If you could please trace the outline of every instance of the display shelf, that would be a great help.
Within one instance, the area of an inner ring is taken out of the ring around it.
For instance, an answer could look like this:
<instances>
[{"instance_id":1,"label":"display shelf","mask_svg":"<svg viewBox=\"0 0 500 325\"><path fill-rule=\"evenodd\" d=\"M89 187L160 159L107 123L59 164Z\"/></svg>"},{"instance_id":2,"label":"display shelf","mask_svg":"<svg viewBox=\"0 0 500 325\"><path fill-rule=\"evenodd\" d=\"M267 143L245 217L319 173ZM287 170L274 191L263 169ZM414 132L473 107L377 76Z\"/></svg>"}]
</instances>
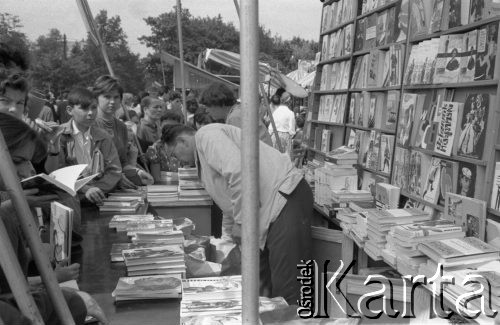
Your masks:
<instances>
[{"instance_id":1,"label":"display shelf","mask_svg":"<svg viewBox=\"0 0 500 325\"><path fill-rule=\"evenodd\" d=\"M393 90L400 90L401 88L401 86L390 86L386 87L378 87L360 88L352 88L348 90L351 92L364 92L362 91L369 92L379 92Z\"/></svg>"},{"instance_id":2,"label":"display shelf","mask_svg":"<svg viewBox=\"0 0 500 325\"><path fill-rule=\"evenodd\" d=\"M418 202L427 206L429 206L441 212L444 212L444 207L436 204L431 203L427 201L422 198L409 193L409 192L401 190L401 195L402 195Z\"/></svg>"},{"instance_id":3,"label":"display shelf","mask_svg":"<svg viewBox=\"0 0 500 325\"><path fill-rule=\"evenodd\" d=\"M366 131L370 131L374 130L381 133L388 134L395 134L395 130L386 130L378 128L372 128L364 127L356 125L350 124L346 124L345 126L349 128L356 129L364 130Z\"/></svg>"},{"instance_id":4,"label":"display shelf","mask_svg":"<svg viewBox=\"0 0 500 325\"><path fill-rule=\"evenodd\" d=\"M410 39L409 42L412 43L416 43L438 37L442 35L457 34L470 31L477 28L495 21L500 21L500 16L496 16L482 20L463 26L459 26L449 29L445 31L418 36Z\"/></svg>"},{"instance_id":5,"label":"display shelf","mask_svg":"<svg viewBox=\"0 0 500 325\"><path fill-rule=\"evenodd\" d=\"M405 90L411 90L428 89L451 88L470 88L485 87L489 87L487 86L493 87L498 85L498 80L486 80L470 82L458 83L449 83L433 84L411 85L404 85Z\"/></svg>"},{"instance_id":6,"label":"display shelf","mask_svg":"<svg viewBox=\"0 0 500 325\"><path fill-rule=\"evenodd\" d=\"M375 50L388 50L392 45L396 45L400 44L401 45L405 45L405 43L404 41L400 41L398 42L394 42L377 46L369 48L370 49L364 49L357 51L353 53L353 56L358 56L367 54Z\"/></svg>"},{"instance_id":7,"label":"display shelf","mask_svg":"<svg viewBox=\"0 0 500 325\"><path fill-rule=\"evenodd\" d=\"M485 166L487 165L487 161L483 160L478 160L476 159L459 156L454 155L452 156L448 156L435 152L435 151L419 148L413 147L409 147L411 148L406 148L407 149L418 151L422 152L422 153L426 154L443 159L455 161L457 161L469 163L480 166ZM405 147L403 147L399 145L397 146L400 147L404 148Z\"/></svg>"},{"instance_id":8,"label":"display shelf","mask_svg":"<svg viewBox=\"0 0 500 325\"><path fill-rule=\"evenodd\" d=\"M367 12L358 16L357 15L357 20L358 20L371 15L375 13L381 12L394 6L400 1L398 0L396 0L384 5Z\"/></svg>"},{"instance_id":9,"label":"display shelf","mask_svg":"<svg viewBox=\"0 0 500 325\"><path fill-rule=\"evenodd\" d=\"M321 150L316 149L311 147L310 147L307 149L321 155L326 156L326 153L321 151Z\"/></svg>"},{"instance_id":10,"label":"display shelf","mask_svg":"<svg viewBox=\"0 0 500 325\"><path fill-rule=\"evenodd\" d=\"M328 64L330 64L343 61L345 60L349 60L351 58L351 54L347 54L347 55L340 56L335 58L333 58L319 62L318 65L318 66L322 66Z\"/></svg>"},{"instance_id":11,"label":"display shelf","mask_svg":"<svg viewBox=\"0 0 500 325\"><path fill-rule=\"evenodd\" d=\"M346 89L342 89L344 90L317 90L312 93L316 94L320 94L318 95L327 94L341 94L346 93L350 90Z\"/></svg>"},{"instance_id":12,"label":"display shelf","mask_svg":"<svg viewBox=\"0 0 500 325\"><path fill-rule=\"evenodd\" d=\"M331 34L349 25L350 24L354 23L354 19L351 19L338 25L333 28L332 28L321 33L320 35L323 36Z\"/></svg>"},{"instance_id":13,"label":"display shelf","mask_svg":"<svg viewBox=\"0 0 500 325\"><path fill-rule=\"evenodd\" d=\"M390 178L390 174L383 172L379 171L369 168L363 166L358 164L357 167L359 169L361 169L374 174L384 177Z\"/></svg>"},{"instance_id":14,"label":"display shelf","mask_svg":"<svg viewBox=\"0 0 500 325\"><path fill-rule=\"evenodd\" d=\"M321 124L332 126L345 127L347 126L341 123L329 122L317 120L310 120L311 123L320 124Z\"/></svg>"},{"instance_id":15,"label":"display shelf","mask_svg":"<svg viewBox=\"0 0 500 325\"><path fill-rule=\"evenodd\" d=\"M336 218L330 215L330 211L326 208L317 204L318 203L314 203L313 206L314 209L326 220L333 223L335 225L340 228L340 221Z\"/></svg>"}]
</instances>

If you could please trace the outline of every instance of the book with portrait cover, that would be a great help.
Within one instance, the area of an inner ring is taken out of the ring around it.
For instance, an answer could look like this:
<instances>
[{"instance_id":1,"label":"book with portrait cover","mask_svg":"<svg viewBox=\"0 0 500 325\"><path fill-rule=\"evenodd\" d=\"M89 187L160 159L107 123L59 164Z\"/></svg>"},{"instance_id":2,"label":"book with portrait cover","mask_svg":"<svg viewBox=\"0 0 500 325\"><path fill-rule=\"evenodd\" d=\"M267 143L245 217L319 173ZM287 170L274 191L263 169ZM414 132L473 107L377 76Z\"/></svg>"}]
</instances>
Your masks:
<instances>
[{"instance_id":1,"label":"book with portrait cover","mask_svg":"<svg viewBox=\"0 0 500 325\"><path fill-rule=\"evenodd\" d=\"M394 161L392 179L392 184L401 188L402 191L408 191L408 182L410 159L410 150L397 146L396 147L394 153Z\"/></svg>"},{"instance_id":2,"label":"book with portrait cover","mask_svg":"<svg viewBox=\"0 0 500 325\"><path fill-rule=\"evenodd\" d=\"M439 32L441 29L441 22L443 10L443 8L445 0L434 0L433 3L433 11L431 19L431 23L430 32L432 33Z\"/></svg>"},{"instance_id":3,"label":"book with portrait cover","mask_svg":"<svg viewBox=\"0 0 500 325\"><path fill-rule=\"evenodd\" d=\"M396 128L397 115L400 95L399 91L392 90L387 92L387 99L386 108L384 112L381 128L388 131L394 131Z\"/></svg>"},{"instance_id":4,"label":"book with portrait cover","mask_svg":"<svg viewBox=\"0 0 500 325\"><path fill-rule=\"evenodd\" d=\"M424 182L426 181L427 172L431 164L431 156L424 153L416 150L412 150L410 156L410 161L408 183L408 192L418 197L422 197L423 193L424 186Z\"/></svg>"},{"instance_id":5,"label":"book with portrait cover","mask_svg":"<svg viewBox=\"0 0 500 325\"><path fill-rule=\"evenodd\" d=\"M370 134L372 134L368 131L364 131L361 136L362 136L360 144L360 148L359 155L358 159L360 164L365 167L367 166L368 153L370 142Z\"/></svg>"},{"instance_id":6,"label":"book with portrait cover","mask_svg":"<svg viewBox=\"0 0 500 325\"><path fill-rule=\"evenodd\" d=\"M355 34L354 51L355 52L362 50L364 47L366 28L366 24L367 18L362 18L357 21L357 26Z\"/></svg>"},{"instance_id":7,"label":"book with portrait cover","mask_svg":"<svg viewBox=\"0 0 500 325\"><path fill-rule=\"evenodd\" d=\"M394 150L394 135L384 134L382 132L380 140L380 146L378 170L382 172L390 174L392 167L392 161Z\"/></svg>"},{"instance_id":8,"label":"book with portrait cover","mask_svg":"<svg viewBox=\"0 0 500 325\"><path fill-rule=\"evenodd\" d=\"M56 265L61 266L70 265L72 235L74 210L58 202L52 201L50 207L51 207L50 230L50 246L51 250L50 259L54 261Z\"/></svg>"},{"instance_id":9,"label":"book with portrait cover","mask_svg":"<svg viewBox=\"0 0 500 325\"><path fill-rule=\"evenodd\" d=\"M473 164L465 162L460 162L459 165L457 184L457 194L468 197L473 198L475 197L476 184L477 174L477 166Z\"/></svg>"},{"instance_id":10,"label":"book with portrait cover","mask_svg":"<svg viewBox=\"0 0 500 325\"><path fill-rule=\"evenodd\" d=\"M463 103L454 102L450 102L444 101L439 108L440 119L438 129L438 131L434 147L434 151L447 156L451 156L456 139L458 140L458 136L456 136L457 131L460 121L462 113L463 107Z\"/></svg>"},{"instance_id":11,"label":"book with portrait cover","mask_svg":"<svg viewBox=\"0 0 500 325\"><path fill-rule=\"evenodd\" d=\"M498 30L499 22L493 22L479 29L477 40L477 49L475 73L474 80L491 80L495 78L495 66L497 51Z\"/></svg>"},{"instance_id":12,"label":"book with portrait cover","mask_svg":"<svg viewBox=\"0 0 500 325\"><path fill-rule=\"evenodd\" d=\"M358 105L359 107L359 93L351 93L350 102L349 107L348 120L347 124L354 125L356 124L356 109Z\"/></svg>"},{"instance_id":13,"label":"book with portrait cover","mask_svg":"<svg viewBox=\"0 0 500 325\"><path fill-rule=\"evenodd\" d=\"M460 64L459 82L469 82L474 80L475 70L475 63L477 51L477 40L478 30L473 30L463 35L462 51L461 55Z\"/></svg>"},{"instance_id":14,"label":"book with portrait cover","mask_svg":"<svg viewBox=\"0 0 500 325\"><path fill-rule=\"evenodd\" d=\"M462 2L471 1L469 0L449 0L449 13L448 28L452 28L457 27L461 25L461 6L462 8L461 2L464 1Z\"/></svg>"},{"instance_id":15,"label":"book with portrait cover","mask_svg":"<svg viewBox=\"0 0 500 325\"><path fill-rule=\"evenodd\" d=\"M475 237L482 240L485 240L486 217L486 202L481 200L471 198L451 193L447 193L445 200L445 219L452 221L457 225L462 227L467 237Z\"/></svg>"},{"instance_id":16,"label":"book with portrait cover","mask_svg":"<svg viewBox=\"0 0 500 325\"><path fill-rule=\"evenodd\" d=\"M432 157L430 167L426 175L422 196L425 201L435 204L438 202L440 187L441 163L441 159L436 157Z\"/></svg>"},{"instance_id":17,"label":"book with portrait cover","mask_svg":"<svg viewBox=\"0 0 500 325\"><path fill-rule=\"evenodd\" d=\"M374 130L373 129L370 133L369 148L368 146L366 167L373 170L377 170L378 166L379 159L380 139L380 133Z\"/></svg>"},{"instance_id":18,"label":"book with portrait cover","mask_svg":"<svg viewBox=\"0 0 500 325\"><path fill-rule=\"evenodd\" d=\"M476 159L481 159L483 155L487 126L488 118L490 107L490 95L485 93L480 93L476 94L471 94L467 95L464 106L459 132L458 144L456 148L456 154L460 156L468 157Z\"/></svg>"},{"instance_id":19,"label":"book with portrait cover","mask_svg":"<svg viewBox=\"0 0 500 325\"><path fill-rule=\"evenodd\" d=\"M493 179L492 191L490 203L490 208L500 212L500 162L497 161L495 164L495 169Z\"/></svg>"},{"instance_id":20,"label":"book with portrait cover","mask_svg":"<svg viewBox=\"0 0 500 325\"><path fill-rule=\"evenodd\" d=\"M364 94L360 93L356 93L359 95L359 105L357 111L357 123L355 123L359 126L363 126L364 124L364 119L366 108L365 110L365 105Z\"/></svg>"},{"instance_id":21,"label":"book with portrait cover","mask_svg":"<svg viewBox=\"0 0 500 325\"><path fill-rule=\"evenodd\" d=\"M407 147L409 146L412 129L414 119L414 115L415 109L417 102L417 94L405 93L404 92L399 115L399 120L397 134L397 143L402 146Z\"/></svg>"},{"instance_id":22,"label":"book with portrait cover","mask_svg":"<svg viewBox=\"0 0 500 325\"><path fill-rule=\"evenodd\" d=\"M457 188L456 185L456 181L458 178L458 169L459 167L457 162L441 159L440 163L441 165L441 169L439 183L439 187L438 204L444 207L445 201L445 197L446 193L456 193Z\"/></svg>"},{"instance_id":23,"label":"book with portrait cover","mask_svg":"<svg viewBox=\"0 0 500 325\"><path fill-rule=\"evenodd\" d=\"M408 32L409 17L408 16L409 4L409 0L401 0L395 7L395 18L394 35L393 42L400 42L406 40Z\"/></svg>"}]
</instances>

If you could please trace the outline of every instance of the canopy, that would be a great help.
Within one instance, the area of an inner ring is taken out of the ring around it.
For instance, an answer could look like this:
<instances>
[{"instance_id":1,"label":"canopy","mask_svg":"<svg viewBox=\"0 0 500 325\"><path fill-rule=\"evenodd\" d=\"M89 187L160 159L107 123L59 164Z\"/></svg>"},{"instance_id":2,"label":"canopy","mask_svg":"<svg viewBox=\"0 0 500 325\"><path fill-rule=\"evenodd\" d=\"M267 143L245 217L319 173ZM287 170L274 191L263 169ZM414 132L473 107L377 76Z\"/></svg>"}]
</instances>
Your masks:
<instances>
[{"instance_id":1,"label":"canopy","mask_svg":"<svg viewBox=\"0 0 500 325\"><path fill-rule=\"evenodd\" d=\"M186 88L195 89L203 89L212 83L216 82L223 83L238 94L239 86L225 79L219 77L205 70L199 68L193 65L188 62L184 62L185 66L185 82ZM181 85L180 63L180 59L164 51L161 51L161 59L164 63L169 65L174 66L174 85Z\"/></svg>"},{"instance_id":2,"label":"canopy","mask_svg":"<svg viewBox=\"0 0 500 325\"><path fill-rule=\"evenodd\" d=\"M259 61L259 70L260 82L270 82L272 87L277 88L283 88L293 96L301 98L307 97L307 92L298 84L280 72L276 69L265 63ZM240 54L224 50L210 49L206 49L205 61L211 60L228 67L238 70L240 70Z\"/></svg>"},{"instance_id":3,"label":"canopy","mask_svg":"<svg viewBox=\"0 0 500 325\"><path fill-rule=\"evenodd\" d=\"M315 77L316 71L313 71L304 75L299 72L299 69L297 69L287 74L287 78L288 77L298 83L302 87L311 89L314 83L314 79Z\"/></svg>"}]
</instances>

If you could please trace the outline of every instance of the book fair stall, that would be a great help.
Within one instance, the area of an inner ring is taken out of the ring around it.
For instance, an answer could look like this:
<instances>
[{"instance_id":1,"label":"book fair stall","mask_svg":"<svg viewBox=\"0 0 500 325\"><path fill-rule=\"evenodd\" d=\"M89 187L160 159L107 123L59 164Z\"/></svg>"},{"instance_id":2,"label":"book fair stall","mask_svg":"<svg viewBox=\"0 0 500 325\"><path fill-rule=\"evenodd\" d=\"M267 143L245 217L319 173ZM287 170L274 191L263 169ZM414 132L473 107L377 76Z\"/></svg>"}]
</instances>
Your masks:
<instances>
[{"instance_id":1,"label":"book fair stall","mask_svg":"<svg viewBox=\"0 0 500 325\"><path fill-rule=\"evenodd\" d=\"M0 324L166 324L179 325L252 324L500 324L500 164L500 99L498 54L500 3L494 0L321 0L321 19L314 28L319 28L319 51L315 60L299 61L299 69L287 75L270 64L259 61L259 1L233 0L239 20L239 53L205 47L196 64L185 62L180 0L176 1L178 53L169 53L160 46L157 65L172 67L174 88L182 90L178 96L169 96L169 109L154 89L140 101L141 121L132 123L136 110L125 106L125 94L115 75L104 36L85 0L76 0L86 29L110 73L99 77L91 87L73 87L66 99L67 122L42 123L34 112L16 115L13 97L18 92L33 105L43 106L42 92L30 91L22 56L0 38L0 230ZM203 67L208 61L239 72L239 82L213 74ZM307 104L294 113L289 100ZM213 85L219 86L209 100L203 98ZM227 95L230 104L213 104ZM123 116L114 115L119 105ZM191 98L188 89L201 98Z\"/></svg>"}]
</instances>

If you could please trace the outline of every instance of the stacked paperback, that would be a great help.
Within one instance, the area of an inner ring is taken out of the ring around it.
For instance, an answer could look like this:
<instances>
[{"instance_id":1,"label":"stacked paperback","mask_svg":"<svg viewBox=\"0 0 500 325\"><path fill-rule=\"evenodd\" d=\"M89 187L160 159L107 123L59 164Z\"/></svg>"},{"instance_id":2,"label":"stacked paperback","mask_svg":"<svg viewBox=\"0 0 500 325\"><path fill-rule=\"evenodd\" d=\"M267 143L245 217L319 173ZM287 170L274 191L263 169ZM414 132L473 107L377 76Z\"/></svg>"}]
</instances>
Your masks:
<instances>
[{"instance_id":1,"label":"stacked paperback","mask_svg":"<svg viewBox=\"0 0 500 325\"><path fill-rule=\"evenodd\" d=\"M127 274L130 276L147 275L156 275L160 274L164 275L179 274L184 275L186 270L184 255L184 251L182 245L169 245L159 246L128 249L121 252L127 269Z\"/></svg>"},{"instance_id":2,"label":"stacked paperback","mask_svg":"<svg viewBox=\"0 0 500 325\"><path fill-rule=\"evenodd\" d=\"M135 214L133 215L117 215L113 216L109 223L109 228L112 229L116 229L117 232L124 231L126 231L128 222L133 222L150 221L154 220L154 216L152 214L148 214L144 215Z\"/></svg>"},{"instance_id":3,"label":"stacked paperback","mask_svg":"<svg viewBox=\"0 0 500 325\"><path fill-rule=\"evenodd\" d=\"M178 201L178 189L177 185L147 185L147 198L148 202L152 203L167 202L173 202Z\"/></svg>"},{"instance_id":4,"label":"stacked paperback","mask_svg":"<svg viewBox=\"0 0 500 325\"><path fill-rule=\"evenodd\" d=\"M141 191L135 191L131 192L115 192L109 193L109 195L103 202L99 207L100 212L111 212L132 213L136 212L140 205L144 204L144 193Z\"/></svg>"},{"instance_id":5,"label":"stacked paperback","mask_svg":"<svg viewBox=\"0 0 500 325\"><path fill-rule=\"evenodd\" d=\"M196 278L186 279L182 280L182 297L180 311L181 324L201 324L200 320L203 319L203 324L242 324L242 284L241 276L228 276L226 277L218 277Z\"/></svg>"},{"instance_id":6,"label":"stacked paperback","mask_svg":"<svg viewBox=\"0 0 500 325\"><path fill-rule=\"evenodd\" d=\"M115 289L112 294L116 302L132 300L150 300L172 298L180 298L181 296L182 287L181 276L173 274L174 275L154 275L146 276L124 277L120 278Z\"/></svg>"},{"instance_id":7,"label":"stacked paperback","mask_svg":"<svg viewBox=\"0 0 500 325\"><path fill-rule=\"evenodd\" d=\"M184 201L192 201L209 200L211 199L208 193L204 188L203 184L199 178L197 168L178 168L179 185L178 186L179 200Z\"/></svg>"}]
</instances>

